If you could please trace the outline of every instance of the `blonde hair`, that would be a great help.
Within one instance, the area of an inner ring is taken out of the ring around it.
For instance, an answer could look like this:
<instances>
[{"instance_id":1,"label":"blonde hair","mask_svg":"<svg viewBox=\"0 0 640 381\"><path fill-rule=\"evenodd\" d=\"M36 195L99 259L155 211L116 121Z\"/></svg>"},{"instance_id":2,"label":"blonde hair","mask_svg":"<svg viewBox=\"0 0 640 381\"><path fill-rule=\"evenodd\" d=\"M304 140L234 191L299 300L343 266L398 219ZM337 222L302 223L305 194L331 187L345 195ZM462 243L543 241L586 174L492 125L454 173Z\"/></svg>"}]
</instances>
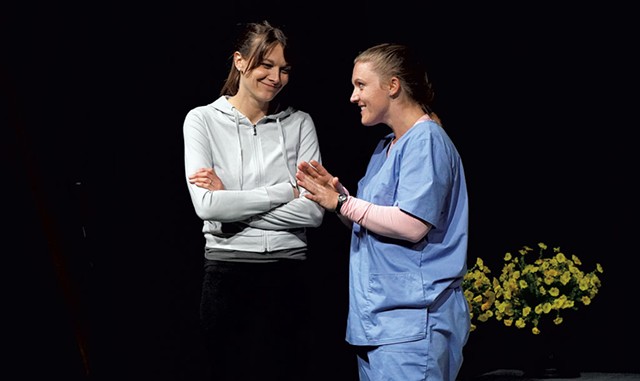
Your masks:
<instances>
[{"instance_id":1,"label":"blonde hair","mask_svg":"<svg viewBox=\"0 0 640 381\"><path fill-rule=\"evenodd\" d=\"M433 119L440 119L432 112L431 108L435 95L432 85L428 78L426 69L420 59L414 55L406 45L390 43L383 43L371 47L362 52L354 59L354 63L363 62L371 63L374 71L382 78L387 80L393 77L397 77L401 83L401 85L409 98L419 104L425 112L429 114Z\"/></svg>"}]
</instances>

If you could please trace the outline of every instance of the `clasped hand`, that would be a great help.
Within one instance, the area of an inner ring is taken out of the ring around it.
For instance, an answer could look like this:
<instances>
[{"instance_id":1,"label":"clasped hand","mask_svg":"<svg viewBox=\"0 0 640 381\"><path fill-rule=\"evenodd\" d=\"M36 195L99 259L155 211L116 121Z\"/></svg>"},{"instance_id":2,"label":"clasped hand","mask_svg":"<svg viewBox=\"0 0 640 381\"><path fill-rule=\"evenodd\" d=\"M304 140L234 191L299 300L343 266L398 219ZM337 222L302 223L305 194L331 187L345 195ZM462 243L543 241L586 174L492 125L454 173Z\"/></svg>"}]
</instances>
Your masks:
<instances>
[{"instance_id":1,"label":"clasped hand","mask_svg":"<svg viewBox=\"0 0 640 381\"><path fill-rule=\"evenodd\" d=\"M189 176L189 182L201 188L206 189L210 191L225 190L226 189L223 182L218 176L213 168L201 168L193 174ZM298 197L300 192L293 184L292 187L294 198Z\"/></svg>"},{"instance_id":2,"label":"clasped hand","mask_svg":"<svg viewBox=\"0 0 640 381\"><path fill-rule=\"evenodd\" d=\"M223 183L212 168L201 168L193 174L189 176L189 182L199 187L207 189L211 191L220 190L226 189Z\"/></svg>"},{"instance_id":3,"label":"clasped hand","mask_svg":"<svg viewBox=\"0 0 640 381\"><path fill-rule=\"evenodd\" d=\"M305 189L309 192L304 194L305 197L317 203L327 210L335 210L337 203L337 197L339 193L347 193L337 177L332 176L325 168L322 164L315 160L307 162L303 161L298 164L298 170L296 174L297 185Z\"/></svg>"}]
</instances>

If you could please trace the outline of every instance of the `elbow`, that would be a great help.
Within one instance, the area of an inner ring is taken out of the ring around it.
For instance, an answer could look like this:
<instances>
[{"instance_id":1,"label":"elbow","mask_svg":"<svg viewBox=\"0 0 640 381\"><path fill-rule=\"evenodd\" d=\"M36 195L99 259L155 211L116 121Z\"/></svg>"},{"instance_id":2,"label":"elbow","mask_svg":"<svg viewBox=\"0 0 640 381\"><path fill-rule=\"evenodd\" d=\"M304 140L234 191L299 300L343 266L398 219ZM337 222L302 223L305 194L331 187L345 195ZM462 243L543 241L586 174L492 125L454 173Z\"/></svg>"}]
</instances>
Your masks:
<instances>
[{"instance_id":1,"label":"elbow","mask_svg":"<svg viewBox=\"0 0 640 381\"><path fill-rule=\"evenodd\" d=\"M315 208L311 210L310 215L310 226L316 228L314 227L318 227L322 224L325 210L324 209L324 208L319 207L321 208Z\"/></svg>"},{"instance_id":2,"label":"elbow","mask_svg":"<svg viewBox=\"0 0 640 381\"><path fill-rule=\"evenodd\" d=\"M413 244L419 243L421 241L426 237L426 234L422 235L417 235L405 237L405 239Z\"/></svg>"},{"instance_id":3,"label":"elbow","mask_svg":"<svg viewBox=\"0 0 640 381\"><path fill-rule=\"evenodd\" d=\"M207 191L201 198L192 197L193 206L196 214L201 220L206 221L229 222L229 218L222 204L218 200L211 197L212 192Z\"/></svg>"},{"instance_id":4,"label":"elbow","mask_svg":"<svg viewBox=\"0 0 640 381\"><path fill-rule=\"evenodd\" d=\"M237 222L241 220L238 216L234 214L234 211L229 209L225 209L221 207L207 206L196 206L195 209L196 214L201 220L206 221L213 221L223 223L228 223Z\"/></svg>"},{"instance_id":5,"label":"elbow","mask_svg":"<svg viewBox=\"0 0 640 381\"><path fill-rule=\"evenodd\" d=\"M201 220L205 221L209 220L213 220L213 217L211 213L207 212L208 211L203 208L200 208L196 207L195 210L196 214Z\"/></svg>"},{"instance_id":6,"label":"elbow","mask_svg":"<svg viewBox=\"0 0 640 381\"><path fill-rule=\"evenodd\" d=\"M202 204L195 204L194 207L196 215L203 221L215 221L224 222L220 215L220 211L216 208L211 206L206 206Z\"/></svg>"},{"instance_id":7,"label":"elbow","mask_svg":"<svg viewBox=\"0 0 640 381\"><path fill-rule=\"evenodd\" d=\"M418 243L425 239L430 230L430 226L428 224L425 228L415 232L415 234L411 234L407 237L406 238L407 240L414 244Z\"/></svg>"},{"instance_id":8,"label":"elbow","mask_svg":"<svg viewBox=\"0 0 640 381\"><path fill-rule=\"evenodd\" d=\"M306 206L301 210L297 212L299 217L302 218L301 222L307 227L318 227L322 224L325 212L324 208L318 204L304 197L299 197Z\"/></svg>"}]
</instances>

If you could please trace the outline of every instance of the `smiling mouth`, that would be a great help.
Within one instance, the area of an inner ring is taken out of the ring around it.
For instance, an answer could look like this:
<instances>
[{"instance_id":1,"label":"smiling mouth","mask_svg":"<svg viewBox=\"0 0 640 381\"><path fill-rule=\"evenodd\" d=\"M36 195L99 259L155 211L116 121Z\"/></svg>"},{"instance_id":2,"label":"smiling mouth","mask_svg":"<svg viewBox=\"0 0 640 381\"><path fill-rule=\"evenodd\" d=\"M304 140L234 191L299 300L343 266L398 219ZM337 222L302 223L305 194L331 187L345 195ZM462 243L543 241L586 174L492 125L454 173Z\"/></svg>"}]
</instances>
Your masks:
<instances>
[{"instance_id":1,"label":"smiling mouth","mask_svg":"<svg viewBox=\"0 0 640 381\"><path fill-rule=\"evenodd\" d=\"M261 81L260 83L267 87L272 89L277 90L281 88L283 87L280 85L275 85L268 83L263 82Z\"/></svg>"}]
</instances>

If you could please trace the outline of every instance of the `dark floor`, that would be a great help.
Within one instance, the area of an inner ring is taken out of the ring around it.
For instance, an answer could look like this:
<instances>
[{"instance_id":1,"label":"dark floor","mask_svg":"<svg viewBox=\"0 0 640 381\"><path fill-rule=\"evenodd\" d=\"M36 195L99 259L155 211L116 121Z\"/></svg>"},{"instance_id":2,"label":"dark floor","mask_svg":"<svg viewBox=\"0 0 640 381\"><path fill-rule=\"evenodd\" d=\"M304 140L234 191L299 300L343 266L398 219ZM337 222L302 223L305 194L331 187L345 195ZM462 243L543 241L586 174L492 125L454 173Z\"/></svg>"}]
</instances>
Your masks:
<instances>
[{"instance_id":1,"label":"dark floor","mask_svg":"<svg viewBox=\"0 0 640 381\"><path fill-rule=\"evenodd\" d=\"M500 369L500 370L491 371L473 379L476 381L532 381L536 380L557 381L575 380L584 381L640 381L640 374L628 373L612 373L590 372L582 372L570 375L552 375L540 377L539 378L527 376L523 371L517 370Z\"/></svg>"}]
</instances>

